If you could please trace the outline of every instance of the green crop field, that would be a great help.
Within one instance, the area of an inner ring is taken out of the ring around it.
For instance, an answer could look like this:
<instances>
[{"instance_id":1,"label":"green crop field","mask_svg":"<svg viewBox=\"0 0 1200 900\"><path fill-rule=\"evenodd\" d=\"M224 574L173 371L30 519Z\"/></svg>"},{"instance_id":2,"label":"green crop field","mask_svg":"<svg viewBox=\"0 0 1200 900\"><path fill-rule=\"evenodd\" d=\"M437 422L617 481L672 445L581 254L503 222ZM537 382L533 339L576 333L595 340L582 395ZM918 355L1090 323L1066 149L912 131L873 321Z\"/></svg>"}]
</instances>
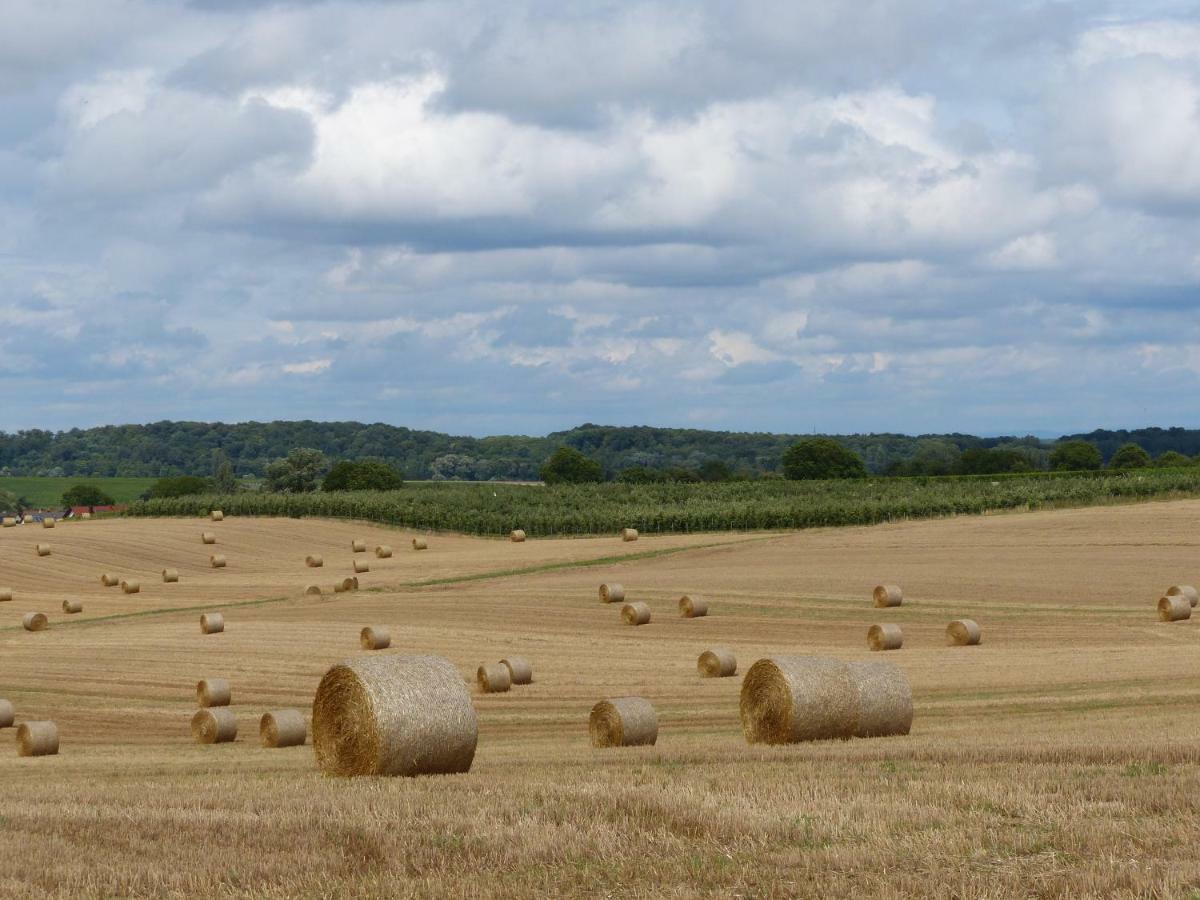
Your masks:
<instances>
[{"instance_id":1,"label":"green crop field","mask_svg":"<svg viewBox=\"0 0 1200 900\"><path fill-rule=\"evenodd\" d=\"M117 503L128 503L135 500L158 479L150 477L93 477L85 476L63 477L34 477L13 476L0 478L0 491L7 491L27 500L33 507L52 507L60 505L62 494L77 483L94 485L113 497Z\"/></svg>"}]
</instances>

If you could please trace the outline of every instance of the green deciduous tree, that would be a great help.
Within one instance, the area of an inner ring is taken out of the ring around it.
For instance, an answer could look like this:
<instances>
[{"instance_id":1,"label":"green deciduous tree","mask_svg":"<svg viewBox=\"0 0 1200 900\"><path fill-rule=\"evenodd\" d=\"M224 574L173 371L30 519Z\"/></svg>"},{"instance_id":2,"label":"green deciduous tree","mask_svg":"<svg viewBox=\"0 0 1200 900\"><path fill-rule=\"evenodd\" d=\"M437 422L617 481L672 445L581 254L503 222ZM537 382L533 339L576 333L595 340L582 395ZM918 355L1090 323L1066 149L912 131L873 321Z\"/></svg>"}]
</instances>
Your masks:
<instances>
[{"instance_id":1,"label":"green deciduous tree","mask_svg":"<svg viewBox=\"0 0 1200 900\"><path fill-rule=\"evenodd\" d=\"M542 480L547 484L576 484L600 482L604 481L604 472L600 463L571 447L561 446L555 451L539 473Z\"/></svg>"},{"instance_id":2,"label":"green deciduous tree","mask_svg":"<svg viewBox=\"0 0 1200 900\"><path fill-rule=\"evenodd\" d=\"M1176 451L1166 451L1158 456L1154 461L1154 466L1162 468L1169 468L1193 465L1193 460L1187 456Z\"/></svg>"},{"instance_id":3,"label":"green deciduous tree","mask_svg":"<svg viewBox=\"0 0 1200 900\"><path fill-rule=\"evenodd\" d=\"M158 479L151 487L147 493L148 497L153 499L178 497L206 493L212 489L209 480L196 476L189 476L185 475Z\"/></svg>"},{"instance_id":4,"label":"green deciduous tree","mask_svg":"<svg viewBox=\"0 0 1200 900\"><path fill-rule=\"evenodd\" d=\"M98 487L90 484L76 484L63 493L61 500L64 506L69 507L114 505L115 500Z\"/></svg>"},{"instance_id":5,"label":"green deciduous tree","mask_svg":"<svg viewBox=\"0 0 1200 900\"><path fill-rule=\"evenodd\" d=\"M1123 469L1144 468L1150 466L1152 461L1148 452L1137 444L1131 442L1123 445L1117 450L1109 461L1109 469Z\"/></svg>"},{"instance_id":6,"label":"green deciduous tree","mask_svg":"<svg viewBox=\"0 0 1200 900\"><path fill-rule=\"evenodd\" d=\"M325 455L318 450L310 448L299 448L291 450L285 458L276 460L268 465L266 471L266 487L268 491L279 493L308 493L316 491L323 475L328 470L328 461Z\"/></svg>"},{"instance_id":7,"label":"green deciduous tree","mask_svg":"<svg viewBox=\"0 0 1200 900\"><path fill-rule=\"evenodd\" d=\"M356 461L340 461L334 464L324 479L322 486L323 491L339 491L372 490L384 491L401 489L404 485L403 474L380 460L367 459Z\"/></svg>"},{"instance_id":8,"label":"green deciduous tree","mask_svg":"<svg viewBox=\"0 0 1200 900\"><path fill-rule=\"evenodd\" d=\"M830 437L814 437L799 441L783 454L782 466L785 477L794 480L855 478L863 477L867 474L862 458Z\"/></svg>"},{"instance_id":9,"label":"green deciduous tree","mask_svg":"<svg viewBox=\"0 0 1200 900\"><path fill-rule=\"evenodd\" d=\"M1104 463L1100 450L1092 443L1080 440L1061 442L1056 445L1050 455L1050 467L1054 470L1093 470L1100 469Z\"/></svg>"}]
</instances>

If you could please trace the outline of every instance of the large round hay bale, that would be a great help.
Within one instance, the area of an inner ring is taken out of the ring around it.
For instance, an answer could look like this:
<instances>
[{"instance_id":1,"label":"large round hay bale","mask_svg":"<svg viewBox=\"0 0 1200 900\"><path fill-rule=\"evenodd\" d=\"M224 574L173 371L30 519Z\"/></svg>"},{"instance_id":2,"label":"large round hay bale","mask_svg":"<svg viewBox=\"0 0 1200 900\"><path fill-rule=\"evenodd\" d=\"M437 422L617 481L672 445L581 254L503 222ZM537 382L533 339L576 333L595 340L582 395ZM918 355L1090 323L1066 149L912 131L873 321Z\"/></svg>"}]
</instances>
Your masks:
<instances>
[{"instance_id":1,"label":"large round hay bale","mask_svg":"<svg viewBox=\"0 0 1200 900\"><path fill-rule=\"evenodd\" d=\"M387 649L390 645L391 641L389 629L383 626L368 626L363 628L360 633L360 643L363 649L370 650L378 650Z\"/></svg>"},{"instance_id":2,"label":"large round hay bale","mask_svg":"<svg viewBox=\"0 0 1200 900\"><path fill-rule=\"evenodd\" d=\"M425 550L429 547L426 538L420 537L414 537L412 540L412 549L416 551Z\"/></svg>"},{"instance_id":3,"label":"large round hay bale","mask_svg":"<svg viewBox=\"0 0 1200 900\"><path fill-rule=\"evenodd\" d=\"M390 655L349 659L331 668L320 681L313 704L313 744L319 767L328 774L347 776L362 775L406 775L458 773L470 771L478 739L478 722L469 691L455 666L442 657Z\"/></svg>"},{"instance_id":4,"label":"large round hay bale","mask_svg":"<svg viewBox=\"0 0 1200 900\"><path fill-rule=\"evenodd\" d=\"M45 543L38 543L36 546L36 552L37 556L42 557L50 556L52 551L50 545Z\"/></svg>"},{"instance_id":5,"label":"large round hay bale","mask_svg":"<svg viewBox=\"0 0 1200 900\"><path fill-rule=\"evenodd\" d=\"M476 682L481 693L508 692L512 684L510 670L500 662L496 663L486 663L479 666L476 673Z\"/></svg>"},{"instance_id":6,"label":"large round hay bale","mask_svg":"<svg viewBox=\"0 0 1200 900\"><path fill-rule=\"evenodd\" d=\"M318 596L322 595L322 590L319 585L311 584L306 586L304 591L305 595L314 595Z\"/></svg>"},{"instance_id":7,"label":"large round hay bale","mask_svg":"<svg viewBox=\"0 0 1200 900\"><path fill-rule=\"evenodd\" d=\"M214 554L210 556L210 566L213 568L223 568L227 566L227 561L225 556L221 554Z\"/></svg>"},{"instance_id":8,"label":"large round hay bale","mask_svg":"<svg viewBox=\"0 0 1200 900\"><path fill-rule=\"evenodd\" d=\"M221 612L202 614L200 618L200 625L201 633L205 635L220 633L224 631L224 618Z\"/></svg>"},{"instance_id":9,"label":"large round hay bale","mask_svg":"<svg viewBox=\"0 0 1200 900\"><path fill-rule=\"evenodd\" d=\"M1189 619L1191 615L1191 606L1187 598L1181 594L1161 597L1157 606L1160 620L1170 622L1180 621Z\"/></svg>"},{"instance_id":10,"label":"large round hay bale","mask_svg":"<svg viewBox=\"0 0 1200 900\"><path fill-rule=\"evenodd\" d=\"M216 535L212 532L205 531L201 533L202 542L203 544L210 545L216 544Z\"/></svg>"},{"instance_id":11,"label":"large round hay bale","mask_svg":"<svg viewBox=\"0 0 1200 900\"><path fill-rule=\"evenodd\" d=\"M699 674L703 677L729 677L735 675L737 670L736 656L731 648L717 647L705 651L698 657L697 666Z\"/></svg>"},{"instance_id":12,"label":"large round hay bale","mask_svg":"<svg viewBox=\"0 0 1200 900\"><path fill-rule=\"evenodd\" d=\"M870 650L877 651L897 650L902 647L903 639L901 628L898 624L873 624L868 631L868 645Z\"/></svg>"},{"instance_id":13,"label":"large round hay bale","mask_svg":"<svg viewBox=\"0 0 1200 900\"><path fill-rule=\"evenodd\" d=\"M198 706L204 708L229 706L231 702L231 685L227 679L214 677L202 679L196 684L196 694Z\"/></svg>"},{"instance_id":14,"label":"large round hay bale","mask_svg":"<svg viewBox=\"0 0 1200 900\"><path fill-rule=\"evenodd\" d=\"M759 659L746 674L741 687L740 712L745 737L749 743L779 744L838 738L844 739L852 736L858 723L858 694L846 664L833 658L785 656Z\"/></svg>"},{"instance_id":15,"label":"large round hay bale","mask_svg":"<svg viewBox=\"0 0 1200 900\"><path fill-rule=\"evenodd\" d=\"M902 605L903 598L901 588L896 585L878 585L874 588L873 595L874 603L875 607L880 608L898 607Z\"/></svg>"},{"instance_id":16,"label":"large round hay bale","mask_svg":"<svg viewBox=\"0 0 1200 900\"><path fill-rule=\"evenodd\" d=\"M140 592L140 582L135 579L125 579L120 581L120 587L125 594L135 594Z\"/></svg>"},{"instance_id":17,"label":"large round hay bale","mask_svg":"<svg viewBox=\"0 0 1200 900\"><path fill-rule=\"evenodd\" d=\"M307 724L303 712L293 709L286 709L267 712L260 718L260 740L263 748L282 748L305 745L307 737Z\"/></svg>"},{"instance_id":18,"label":"large round hay bale","mask_svg":"<svg viewBox=\"0 0 1200 900\"><path fill-rule=\"evenodd\" d=\"M199 709L191 718L191 729L193 737L197 743L208 744L231 742L236 739L238 728L236 715L226 707Z\"/></svg>"},{"instance_id":19,"label":"large round hay bale","mask_svg":"<svg viewBox=\"0 0 1200 900\"><path fill-rule=\"evenodd\" d=\"M699 597L695 597L688 595L683 595L678 602L680 616L686 618L694 618L707 616L708 610L708 605L707 601Z\"/></svg>"},{"instance_id":20,"label":"large round hay bale","mask_svg":"<svg viewBox=\"0 0 1200 900\"><path fill-rule=\"evenodd\" d=\"M366 552L367 548L367 544L366 540L354 539L352 541L352 551L355 553L359 553Z\"/></svg>"},{"instance_id":21,"label":"large round hay bale","mask_svg":"<svg viewBox=\"0 0 1200 900\"><path fill-rule=\"evenodd\" d=\"M974 620L966 619L951 621L946 628L946 640L948 645L955 646L969 646L981 644L981 628Z\"/></svg>"},{"instance_id":22,"label":"large round hay bale","mask_svg":"<svg viewBox=\"0 0 1200 900\"><path fill-rule=\"evenodd\" d=\"M307 567L314 568L323 567L323 556L314 554L306 557L305 563Z\"/></svg>"},{"instance_id":23,"label":"large round hay bale","mask_svg":"<svg viewBox=\"0 0 1200 900\"><path fill-rule=\"evenodd\" d=\"M622 697L598 702L591 710L589 718L589 733L592 745L599 748L654 745L657 739L658 727L657 715L651 703L647 699L636 697Z\"/></svg>"},{"instance_id":24,"label":"large round hay bale","mask_svg":"<svg viewBox=\"0 0 1200 900\"><path fill-rule=\"evenodd\" d=\"M1170 596L1181 595L1187 598L1191 607L1195 608L1200 600L1197 590L1193 585L1171 585L1165 595Z\"/></svg>"},{"instance_id":25,"label":"large round hay bale","mask_svg":"<svg viewBox=\"0 0 1200 900\"><path fill-rule=\"evenodd\" d=\"M65 599L62 603L63 612L67 614L74 614L81 613L83 609L82 602L80 599Z\"/></svg>"},{"instance_id":26,"label":"large round hay bale","mask_svg":"<svg viewBox=\"0 0 1200 900\"><path fill-rule=\"evenodd\" d=\"M38 612L27 612L22 619L22 623L25 630L33 632L44 630L48 628L48 619L45 614Z\"/></svg>"},{"instance_id":27,"label":"large round hay bale","mask_svg":"<svg viewBox=\"0 0 1200 900\"><path fill-rule=\"evenodd\" d=\"M19 757L27 757L55 755L59 752L59 737L56 724L51 721L32 721L22 723L17 730L16 739Z\"/></svg>"},{"instance_id":28,"label":"large round hay bale","mask_svg":"<svg viewBox=\"0 0 1200 900\"><path fill-rule=\"evenodd\" d=\"M0 728L5 728L10 727L14 724L15 712L13 705L8 699L0 699Z\"/></svg>"},{"instance_id":29,"label":"large round hay bale","mask_svg":"<svg viewBox=\"0 0 1200 900\"><path fill-rule=\"evenodd\" d=\"M11 602L14 597L13 589L8 587L2 587L0 590L0 602Z\"/></svg>"},{"instance_id":30,"label":"large round hay bale","mask_svg":"<svg viewBox=\"0 0 1200 900\"><path fill-rule=\"evenodd\" d=\"M625 596L625 591L622 585L617 583L606 583L599 586L599 598L602 603L624 602Z\"/></svg>"},{"instance_id":31,"label":"large round hay bale","mask_svg":"<svg viewBox=\"0 0 1200 900\"><path fill-rule=\"evenodd\" d=\"M214 510L210 512L210 520L216 522L223 521L223 511L218 510Z\"/></svg>"},{"instance_id":32,"label":"large round hay bale","mask_svg":"<svg viewBox=\"0 0 1200 900\"><path fill-rule=\"evenodd\" d=\"M43 528L54 528L56 525L56 520L52 517L45 517L42 521Z\"/></svg>"},{"instance_id":33,"label":"large round hay bale","mask_svg":"<svg viewBox=\"0 0 1200 900\"><path fill-rule=\"evenodd\" d=\"M877 737L909 734L913 717L913 704L911 688L903 671L892 663L881 661L867 661L848 663L851 679L858 693L859 712L854 737Z\"/></svg>"},{"instance_id":34,"label":"large round hay bale","mask_svg":"<svg viewBox=\"0 0 1200 900\"><path fill-rule=\"evenodd\" d=\"M621 537L624 542L629 542L636 541L639 535L637 529L631 528L624 528L621 532Z\"/></svg>"},{"instance_id":35,"label":"large round hay bale","mask_svg":"<svg viewBox=\"0 0 1200 900\"><path fill-rule=\"evenodd\" d=\"M110 573L102 573L100 580L103 586L108 587L118 586L121 581L118 575Z\"/></svg>"},{"instance_id":36,"label":"large round hay bale","mask_svg":"<svg viewBox=\"0 0 1200 900\"><path fill-rule=\"evenodd\" d=\"M393 555L393 551L391 547L387 545L378 545L375 549L375 553L376 557L382 559L391 558Z\"/></svg>"},{"instance_id":37,"label":"large round hay bale","mask_svg":"<svg viewBox=\"0 0 1200 900\"><path fill-rule=\"evenodd\" d=\"M510 541L519 543L526 541L526 534L524 530L520 529L515 529L510 532Z\"/></svg>"},{"instance_id":38,"label":"large round hay bale","mask_svg":"<svg viewBox=\"0 0 1200 900\"><path fill-rule=\"evenodd\" d=\"M515 656L510 656L500 660L500 663L508 669L511 683L515 685L525 685L533 682L533 672L531 663L526 658Z\"/></svg>"},{"instance_id":39,"label":"large round hay bale","mask_svg":"<svg viewBox=\"0 0 1200 900\"><path fill-rule=\"evenodd\" d=\"M162 571L162 579L164 583L175 583L179 582L179 573L177 569L171 568L164 568Z\"/></svg>"},{"instance_id":40,"label":"large round hay bale","mask_svg":"<svg viewBox=\"0 0 1200 900\"><path fill-rule=\"evenodd\" d=\"M364 560L355 559L353 562L353 571L358 574L368 573L370 570L369 564Z\"/></svg>"},{"instance_id":41,"label":"large round hay bale","mask_svg":"<svg viewBox=\"0 0 1200 900\"><path fill-rule=\"evenodd\" d=\"M651 619L651 611L648 605L643 602L633 602L623 605L621 612L621 617L625 624L633 626L637 626L648 624Z\"/></svg>"}]
</instances>

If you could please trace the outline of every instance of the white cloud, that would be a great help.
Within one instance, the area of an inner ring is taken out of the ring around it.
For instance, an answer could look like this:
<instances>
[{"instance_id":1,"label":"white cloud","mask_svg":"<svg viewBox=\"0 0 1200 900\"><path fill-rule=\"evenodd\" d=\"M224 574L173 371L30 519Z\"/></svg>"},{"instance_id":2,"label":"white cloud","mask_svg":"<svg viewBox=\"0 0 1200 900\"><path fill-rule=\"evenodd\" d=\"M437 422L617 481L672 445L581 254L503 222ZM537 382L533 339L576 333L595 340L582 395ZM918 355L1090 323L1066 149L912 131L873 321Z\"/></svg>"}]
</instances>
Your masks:
<instances>
[{"instance_id":1,"label":"white cloud","mask_svg":"<svg viewBox=\"0 0 1200 900\"><path fill-rule=\"evenodd\" d=\"M322 373L328 371L333 364L333 360L327 358L308 361L301 363L286 364L282 366L282 371L287 374L308 375L313 375Z\"/></svg>"},{"instance_id":2,"label":"white cloud","mask_svg":"<svg viewBox=\"0 0 1200 900\"><path fill-rule=\"evenodd\" d=\"M728 367L736 367L749 363L773 362L781 358L778 354L760 346L745 332L732 331L728 332L717 329L708 332L709 351L712 356Z\"/></svg>"}]
</instances>

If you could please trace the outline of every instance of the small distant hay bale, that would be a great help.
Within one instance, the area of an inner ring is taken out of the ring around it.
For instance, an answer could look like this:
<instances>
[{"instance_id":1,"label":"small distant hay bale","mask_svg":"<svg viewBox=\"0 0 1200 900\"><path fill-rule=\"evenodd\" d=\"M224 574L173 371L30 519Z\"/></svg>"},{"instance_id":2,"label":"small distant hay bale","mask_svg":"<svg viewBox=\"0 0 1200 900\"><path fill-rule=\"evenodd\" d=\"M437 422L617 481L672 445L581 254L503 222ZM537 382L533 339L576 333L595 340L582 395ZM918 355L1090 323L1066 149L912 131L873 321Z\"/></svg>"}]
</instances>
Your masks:
<instances>
[{"instance_id":1,"label":"small distant hay bale","mask_svg":"<svg viewBox=\"0 0 1200 900\"><path fill-rule=\"evenodd\" d=\"M194 740L201 744L210 744L232 742L237 738L238 726L236 715L226 707L200 709L191 718L191 729Z\"/></svg>"},{"instance_id":2,"label":"small distant hay bale","mask_svg":"<svg viewBox=\"0 0 1200 900\"><path fill-rule=\"evenodd\" d=\"M63 612L67 614L77 614L83 611L82 601L79 599L65 599L62 604Z\"/></svg>"},{"instance_id":3,"label":"small distant hay bale","mask_svg":"<svg viewBox=\"0 0 1200 900\"><path fill-rule=\"evenodd\" d=\"M871 651L884 651L901 649L903 641L902 630L898 624L873 624L868 631L868 645Z\"/></svg>"},{"instance_id":4,"label":"small distant hay bale","mask_svg":"<svg viewBox=\"0 0 1200 900\"><path fill-rule=\"evenodd\" d=\"M223 568L227 566L227 561L225 556L221 554L214 554L210 556L210 566L213 568Z\"/></svg>"},{"instance_id":5,"label":"small distant hay bale","mask_svg":"<svg viewBox=\"0 0 1200 900\"><path fill-rule=\"evenodd\" d=\"M83 512L80 516L81 520L89 520L92 518L92 514L89 512Z\"/></svg>"},{"instance_id":6,"label":"small distant hay bale","mask_svg":"<svg viewBox=\"0 0 1200 900\"><path fill-rule=\"evenodd\" d=\"M948 645L955 646L968 646L979 645L981 641L981 628L974 620L966 619L951 621L946 628L946 640Z\"/></svg>"},{"instance_id":7,"label":"small distant hay bale","mask_svg":"<svg viewBox=\"0 0 1200 900\"><path fill-rule=\"evenodd\" d=\"M35 518L31 515L25 515L22 520L23 524L27 525L31 525L36 524Z\"/></svg>"},{"instance_id":8,"label":"small distant hay bale","mask_svg":"<svg viewBox=\"0 0 1200 900\"><path fill-rule=\"evenodd\" d=\"M214 522L219 522L223 521L224 516L222 511L218 510L214 510L210 512L210 520Z\"/></svg>"},{"instance_id":9,"label":"small distant hay bale","mask_svg":"<svg viewBox=\"0 0 1200 900\"><path fill-rule=\"evenodd\" d=\"M686 618L694 618L707 616L708 612L708 605L707 601L699 597L695 597L688 595L683 595L678 602L680 616Z\"/></svg>"},{"instance_id":10,"label":"small distant hay bale","mask_svg":"<svg viewBox=\"0 0 1200 900\"><path fill-rule=\"evenodd\" d=\"M322 590L319 585L311 584L305 587L304 595L315 595L319 596L322 595Z\"/></svg>"},{"instance_id":11,"label":"small distant hay bale","mask_svg":"<svg viewBox=\"0 0 1200 900\"><path fill-rule=\"evenodd\" d=\"M381 650L390 647L391 639L389 629L383 626L369 626L362 628L360 634L360 643L363 649L370 650Z\"/></svg>"},{"instance_id":12,"label":"small distant hay bale","mask_svg":"<svg viewBox=\"0 0 1200 900\"><path fill-rule=\"evenodd\" d=\"M59 752L59 736L56 724L51 721L32 721L22 723L17 730L16 739L19 757L29 757L55 755Z\"/></svg>"},{"instance_id":13,"label":"small distant hay bale","mask_svg":"<svg viewBox=\"0 0 1200 900\"><path fill-rule=\"evenodd\" d=\"M29 612L23 615L22 623L25 630L32 632L41 631L48 628L48 619L46 615L38 612Z\"/></svg>"},{"instance_id":14,"label":"small distant hay bale","mask_svg":"<svg viewBox=\"0 0 1200 900\"><path fill-rule=\"evenodd\" d=\"M205 635L220 633L224 631L224 618L221 612L202 614L200 618L200 625L201 633Z\"/></svg>"},{"instance_id":15,"label":"small distant hay bale","mask_svg":"<svg viewBox=\"0 0 1200 900\"><path fill-rule=\"evenodd\" d=\"M600 585L599 590L599 598L602 603L606 603L623 602L625 598L625 591L622 585L617 583L605 583Z\"/></svg>"},{"instance_id":16,"label":"small distant hay bale","mask_svg":"<svg viewBox=\"0 0 1200 900\"><path fill-rule=\"evenodd\" d=\"M817 740L850 738L856 729L859 716L858 692L852 680L846 663L832 658L784 656L760 659L752 666L743 679L739 705L744 735L749 743L783 744Z\"/></svg>"},{"instance_id":17,"label":"small distant hay bale","mask_svg":"<svg viewBox=\"0 0 1200 900\"><path fill-rule=\"evenodd\" d=\"M370 573L370 565L364 560L359 560L357 559L353 561L353 571L358 574Z\"/></svg>"},{"instance_id":18,"label":"small distant hay bale","mask_svg":"<svg viewBox=\"0 0 1200 900\"><path fill-rule=\"evenodd\" d=\"M526 534L524 530L520 529L511 530L509 537L510 541L515 543L524 542L526 539Z\"/></svg>"},{"instance_id":19,"label":"small distant hay bale","mask_svg":"<svg viewBox=\"0 0 1200 900\"><path fill-rule=\"evenodd\" d=\"M227 679L214 677L202 679L196 684L196 694L198 706L204 708L229 706L231 702L231 685Z\"/></svg>"},{"instance_id":20,"label":"small distant hay bale","mask_svg":"<svg viewBox=\"0 0 1200 900\"><path fill-rule=\"evenodd\" d=\"M476 673L476 683L482 693L506 692L510 690L512 682L509 669L501 663L486 663L479 666Z\"/></svg>"},{"instance_id":21,"label":"small distant hay bale","mask_svg":"<svg viewBox=\"0 0 1200 900\"><path fill-rule=\"evenodd\" d=\"M1187 598L1181 594L1161 597L1157 606L1160 620L1168 622L1180 621L1189 619L1191 615L1191 606Z\"/></svg>"},{"instance_id":22,"label":"small distant hay bale","mask_svg":"<svg viewBox=\"0 0 1200 900\"><path fill-rule=\"evenodd\" d=\"M417 551L428 549L428 544L426 538L420 537L414 537L412 540L412 550Z\"/></svg>"},{"instance_id":23,"label":"small distant hay bale","mask_svg":"<svg viewBox=\"0 0 1200 900\"><path fill-rule=\"evenodd\" d=\"M175 583L179 582L179 573L177 569L169 568L162 569L162 579L164 583Z\"/></svg>"},{"instance_id":24,"label":"small distant hay bale","mask_svg":"<svg viewBox=\"0 0 1200 900\"><path fill-rule=\"evenodd\" d=\"M1187 598L1191 607L1195 608L1200 600L1197 590L1193 585L1172 585L1166 592L1166 596L1173 596L1180 595Z\"/></svg>"},{"instance_id":25,"label":"small distant hay bale","mask_svg":"<svg viewBox=\"0 0 1200 900\"><path fill-rule=\"evenodd\" d=\"M455 666L443 657L391 655L354 658L333 666L321 680L313 704L313 744L319 767L327 774L340 776L448 774L469 772L478 740L478 722L469 690Z\"/></svg>"},{"instance_id":26,"label":"small distant hay bale","mask_svg":"<svg viewBox=\"0 0 1200 900\"><path fill-rule=\"evenodd\" d=\"M269 711L261 717L259 730L261 745L265 748L282 748L305 745L307 737L307 724L303 712L293 709Z\"/></svg>"},{"instance_id":27,"label":"small distant hay bale","mask_svg":"<svg viewBox=\"0 0 1200 900\"><path fill-rule=\"evenodd\" d=\"M347 589L343 580L334 584L333 589L334 593L344 593Z\"/></svg>"},{"instance_id":28,"label":"small distant hay bale","mask_svg":"<svg viewBox=\"0 0 1200 900\"><path fill-rule=\"evenodd\" d=\"M5 728L10 727L14 724L15 716L15 712L12 702L6 699L0 699L0 728Z\"/></svg>"},{"instance_id":29,"label":"small distant hay bale","mask_svg":"<svg viewBox=\"0 0 1200 900\"><path fill-rule=\"evenodd\" d=\"M120 581L120 586L124 594L135 594L140 592L140 582L135 579L125 579Z\"/></svg>"},{"instance_id":30,"label":"small distant hay bale","mask_svg":"<svg viewBox=\"0 0 1200 900\"><path fill-rule=\"evenodd\" d=\"M100 580L103 586L107 587L120 586L121 580L117 575L110 573L102 573Z\"/></svg>"},{"instance_id":31,"label":"small distant hay bale","mask_svg":"<svg viewBox=\"0 0 1200 900\"><path fill-rule=\"evenodd\" d=\"M511 683L515 685L526 685L533 682L533 671L531 663L526 658L515 656L510 656L500 660L500 663L508 669Z\"/></svg>"},{"instance_id":32,"label":"small distant hay bale","mask_svg":"<svg viewBox=\"0 0 1200 900\"><path fill-rule=\"evenodd\" d=\"M902 605L903 599L902 591L900 587L896 585L877 585L874 589L873 593L874 605L878 608L882 608L897 607Z\"/></svg>"},{"instance_id":33,"label":"small distant hay bale","mask_svg":"<svg viewBox=\"0 0 1200 900\"><path fill-rule=\"evenodd\" d=\"M376 557L382 559L391 558L393 554L393 551L391 547L387 545L380 545L375 548L375 553Z\"/></svg>"},{"instance_id":34,"label":"small distant hay bale","mask_svg":"<svg viewBox=\"0 0 1200 900\"><path fill-rule=\"evenodd\" d=\"M643 602L634 602L625 604L622 608L621 613L622 620L628 625L635 626L645 625L649 623L651 619L651 611L648 605Z\"/></svg>"},{"instance_id":35,"label":"small distant hay bale","mask_svg":"<svg viewBox=\"0 0 1200 900\"><path fill-rule=\"evenodd\" d=\"M639 535L637 529L631 528L623 528L621 532L621 537L624 542L630 542L638 540Z\"/></svg>"},{"instance_id":36,"label":"small distant hay bale","mask_svg":"<svg viewBox=\"0 0 1200 900\"><path fill-rule=\"evenodd\" d=\"M46 557L51 555L52 549L49 544L41 543L36 544L36 552L38 557Z\"/></svg>"},{"instance_id":37,"label":"small distant hay bale","mask_svg":"<svg viewBox=\"0 0 1200 900\"><path fill-rule=\"evenodd\" d=\"M365 540L355 539L352 542L352 551L355 553L359 553L366 552L367 548L367 543Z\"/></svg>"},{"instance_id":38,"label":"small distant hay bale","mask_svg":"<svg viewBox=\"0 0 1200 900\"><path fill-rule=\"evenodd\" d=\"M8 602L13 601L14 593L12 588L4 587L0 589L0 602Z\"/></svg>"},{"instance_id":39,"label":"small distant hay bale","mask_svg":"<svg viewBox=\"0 0 1200 900\"><path fill-rule=\"evenodd\" d=\"M711 678L735 676L737 669L736 657L732 649L723 647L715 647L701 653L697 661L697 670L701 676Z\"/></svg>"},{"instance_id":40,"label":"small distant hay bale","mask_svg":"<svg viewBox=\"0 0 1200 900\"><path fill-rule=\"evenodd\" d=\"M305 562L306 566L312 568L316 568L323 567L323 557L319 555L307 555Z\"/></svg>"},{"instance_id":41,"label":"small distant hay bale","mask_svg":"<svg viewBox=\"0 0 1200 900\"><path fill-rule=\"evenodd\" d=\"M5 528L11 527L15 527L17 525L17 521L15 517L4 517L0 521L0 525Z\"/></svg>"},{"instance_id":42,"label":"small distant hay bale","mask_svg":"<svg viewBox=\"0 0 1200 900\"><path fill-rule=\"evenodd\" d=\"M910 685L902 670L892 663L881 661L868 661L848 663L851 680L858 693L858 718L853 736L862 738L905 735L910 732L913 716L913 701Z\"/></svg>"},{"instance_id":43,"label":"small distant hay bale","mask_svg":"<svg viewBox=\"0 0 1200 900\"><path fill-rule=\"evenodd\" d=\"M651 703L647 699L636 697L623 697L598 702L591 710L589 718L589 736L594 747L601 748L655 745L657 739L658 727L657 715Z\"/></svg>"},{"instance_id":44,"label":"small distant hay bale","mask_svg":"<svg viewBox=\"0 0 1200 900\"><path fill-rule=\"evenodd\" d=\"M356 590L360 587L356 577L346 577L341 581L342 591L347 592Z\"/></svg>"},{"instance_id":45,"label":"small distant hay bale","mask_svg":"<svg viewBox=\"0 0 1200 900\"><path fill-rule=\"evenodd\" d=\"M56 527L56 520L52 517L45 517L42 521L43 528L47 528L47 529Z\"/></svg>"},{"instance_id":46,"label":"small distant hay bale","mask_svg":"<svg viewBox=\"0 0 1200 900\"><path fill-rule=\"evenodd\" d=\"M203 544L210 545L216 544L216 535L212 532L205 531L201 533L202 542Z\"/></svg>"}]
</instances>

